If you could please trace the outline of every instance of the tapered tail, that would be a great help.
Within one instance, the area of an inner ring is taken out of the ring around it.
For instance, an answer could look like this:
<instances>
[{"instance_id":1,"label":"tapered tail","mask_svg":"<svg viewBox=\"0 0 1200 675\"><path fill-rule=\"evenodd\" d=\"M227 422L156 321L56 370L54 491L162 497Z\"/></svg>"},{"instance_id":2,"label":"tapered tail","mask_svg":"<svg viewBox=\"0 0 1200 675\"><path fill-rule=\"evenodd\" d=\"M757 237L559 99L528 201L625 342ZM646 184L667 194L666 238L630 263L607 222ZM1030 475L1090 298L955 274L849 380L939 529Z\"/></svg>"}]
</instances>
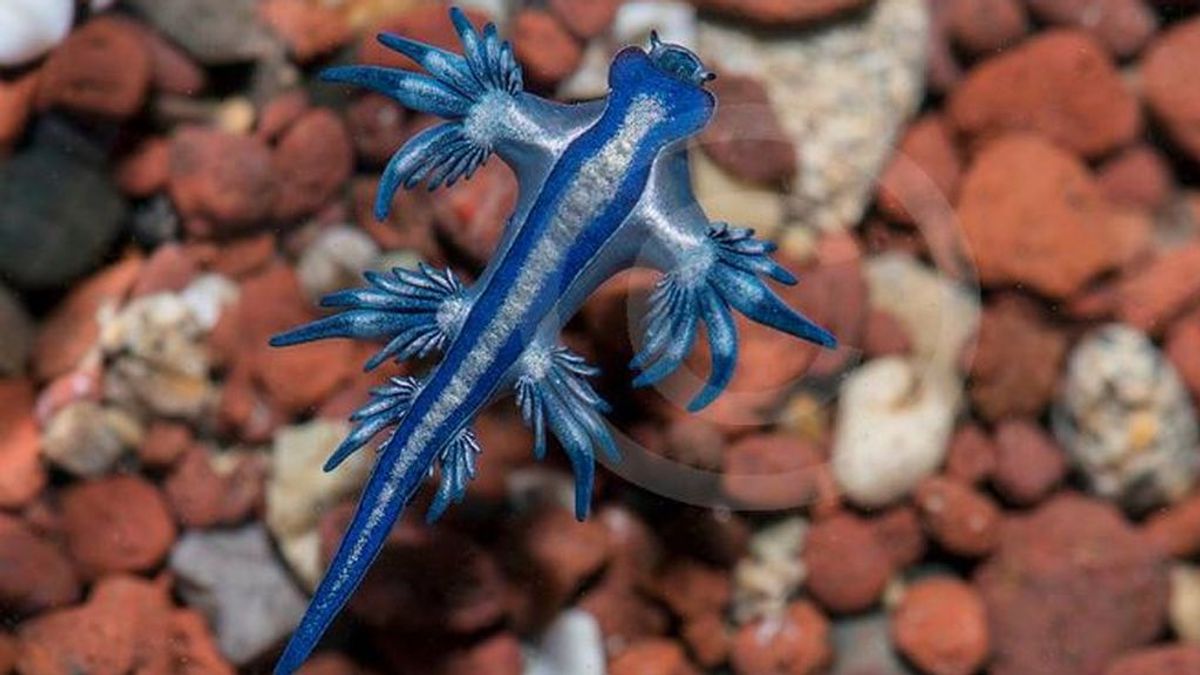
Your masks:
<instances>
[{"instance_id":1,"label":"tapered tail","mask_svg":"<svg viewBox=\"0 0 1200 675\"><path fill-rule=\"evenodd\" d=\"M382 452L365 488L351 524L345 534L326 575L318 587L304 616L275 668L275 675L289 675L301 667L337 615L360 584L387 538L396 520L426 475L435 457L435 452L424 451L415 456L405 453L404 443L391 443Z\"/></svg>"}]
</instances>

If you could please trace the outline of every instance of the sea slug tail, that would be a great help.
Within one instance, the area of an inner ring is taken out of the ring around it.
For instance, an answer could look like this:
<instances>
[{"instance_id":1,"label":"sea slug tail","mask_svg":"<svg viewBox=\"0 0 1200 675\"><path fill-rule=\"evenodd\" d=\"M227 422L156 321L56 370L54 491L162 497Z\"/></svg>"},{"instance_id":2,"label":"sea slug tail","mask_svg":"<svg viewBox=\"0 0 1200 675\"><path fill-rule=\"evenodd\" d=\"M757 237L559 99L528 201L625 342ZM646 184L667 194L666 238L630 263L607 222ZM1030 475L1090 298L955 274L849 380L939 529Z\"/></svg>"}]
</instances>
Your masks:
<instances>
[{"instance_id":1,"label":"sea slug tail","mask_svg":"<svg viewBox=\"0 0 1200 675\"><path fill-rule=\"evenodd\" d=\"M420 457L402 455L403 444L392 444L382 453L365 488L353 519L329 567L329 571L319 585L299 626L290 640L274 671L275 675L290 675L301 667L335 618L364 578L369 567L381 549L395 521L428 471L428 467L421 465Z\"/></svg>"}]
</instances>

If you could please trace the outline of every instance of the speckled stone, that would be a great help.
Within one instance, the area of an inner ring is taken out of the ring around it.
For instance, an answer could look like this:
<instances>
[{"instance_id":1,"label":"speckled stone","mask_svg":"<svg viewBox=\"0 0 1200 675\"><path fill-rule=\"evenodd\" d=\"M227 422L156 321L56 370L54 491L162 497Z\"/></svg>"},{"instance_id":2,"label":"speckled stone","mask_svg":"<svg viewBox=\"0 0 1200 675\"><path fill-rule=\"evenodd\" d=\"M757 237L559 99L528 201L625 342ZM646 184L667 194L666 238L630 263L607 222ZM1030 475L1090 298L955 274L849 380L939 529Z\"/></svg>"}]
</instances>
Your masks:
<instances>
[{"instance_id":1,"label":"speckled stone","mask_svg":"<svg viewBox=\"0 0 1200 675\"><path fill-rule=\"evenodd\" d=\"M1118 500L1126 507L1137 512L1185 496L1200 470L1196 449L1199 437L1194 409L1177 371L1145 335L1123 324L1110 324L1089 335L1071 352L1061 396L1054 410L1054 433L1088 480L1091 490L1100 496Z\"/></svg>"},{"instance_id":2,"label":"speckled stone","mask_svg":"<svg viewBox=\"0 0 1200 675\"><path fill-rule=\"evenodd\" d=\"M784 128L794 140L801 162L787 204L794 221L824 230L842 230L858 222L873 192L876 178L890 154L897 134L922 97L927 37L931 18L924 0L881 0L859 17L804 33L756 32L745 26L702 17L698 44L701 55L730 72L762 77Z\"/></svg>"}]
</instances>

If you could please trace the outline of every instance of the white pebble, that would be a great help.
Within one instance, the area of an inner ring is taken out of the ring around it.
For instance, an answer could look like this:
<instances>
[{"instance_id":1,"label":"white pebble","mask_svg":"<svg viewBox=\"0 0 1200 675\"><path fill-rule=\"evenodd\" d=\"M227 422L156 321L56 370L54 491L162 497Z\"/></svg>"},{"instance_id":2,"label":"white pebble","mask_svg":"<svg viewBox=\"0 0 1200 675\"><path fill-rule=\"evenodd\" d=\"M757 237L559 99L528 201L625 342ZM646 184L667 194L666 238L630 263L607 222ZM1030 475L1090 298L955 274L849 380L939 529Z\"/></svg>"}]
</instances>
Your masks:
<instances>
[{"instance_id":1,"label":"white pebble","mask_svg":"<svg viewBox=\"0 0 1200 675\"><path fill-rule=\"evenodd\" d=\"M26 63L42 56L61 41L67 35L72 23L74 12L74 3L70 0L4 0L0 5L0 66L14 66Z\"/></svg>"},{"instance_id":2,"label":"white pebble","mask_svg":"<svg viewBox=\"0 0 1200 675\"><path fill-rule=\"evenodd\" d=\"M837 430L832 459L834 478L850 500L863 507L883 506L904 496L939 467L945 455L959 399L955 384L928 371L923 380L908 360L892 357L871 361L848 377L842 385Z\"/></svg>"}]
</instances>

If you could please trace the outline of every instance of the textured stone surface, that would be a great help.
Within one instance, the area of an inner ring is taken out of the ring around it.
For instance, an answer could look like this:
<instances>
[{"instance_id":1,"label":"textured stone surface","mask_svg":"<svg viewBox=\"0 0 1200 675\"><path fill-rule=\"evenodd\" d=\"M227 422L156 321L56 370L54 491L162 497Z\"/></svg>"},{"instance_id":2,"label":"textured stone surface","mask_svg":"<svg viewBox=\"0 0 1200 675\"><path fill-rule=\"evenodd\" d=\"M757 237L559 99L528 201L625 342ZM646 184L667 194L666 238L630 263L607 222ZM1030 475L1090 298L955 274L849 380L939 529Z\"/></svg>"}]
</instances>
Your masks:
<instances>
[{"instance_id":1,"label":"textured stone surface","mask_svg":"<svg viewBox=\"0 0 1200 675\"><path fill-rule=\"evenodd\" d=\"M801 35L753 33L720 22L702 21L699 44L700 52L720 62L724 70L762 77L782 123L796 145L800 169L792 183L787 207L798 222L825 230L841 230L855 223L862 214L876 178L906 117L914 110L922 94L921 79L924 66L924 49L929 20L926 5L920 0L881 0L856 18ZM790 8L808 7L807 3L785 3Z\"/></svg>"},{"instance_id":2,"label":"textured stone surface","mask_svg":"<svg viewBox=\"0 0 1200 675\"><path fill-rule=\"evenodd\" d=\"M170 568L180 579L184 601L202 611L213 627L222 654L236 664L244 664L258 657L292 631L299 620L306 601L274 554L266 528L256 524L234 530L194 531L186 534L171 553Z\"/></svg>"},{"instance_id":3,"label":"textured stone surface","mask_svg":"<svg viewBox=\"0 0 1200 675\"><path fill-rule=\"evenodd\" d=\"M1101 502L1074 495L1062 495L1025 517L1015 519L1004 531L999 549L978 571L976 582L985 601L994 650L991 671L997 675L1055 675L1098 672L1117 655L1153 640L1164 626L1168 592L1167 569L1162 554L1144 544L1115 508Z\"/></svg>"},{"instance_id":4,"label":"textured stone surface","mask_svg":"<svg viewBox=\"0 0 1200 675\"><path fill-rule=\"evenodd\" d=\"M0 164L0 276L18 287L53 288L94 269L117 237L127 213L126 203L116 190L110 177L96 164L82 158L73 151L43 141L28 147Z\"/></svg>"},{"instance_id":5,"label":"textured stone surface","mask_svg":"<svg viewBox=\"0 0 1200 675\"><path fill-rule=\"evenodd\" d=\"M983 147L965 176L957 211L970 252L975 258L980 280L987 285L1024 284L1041 293L1058 299L1081 291L1085 283L1122 262L1138 250L1146 231L1115 213L1086 168L1078 159L1037 135L1017 134L1002 137Z\"/></svg>"},{"instance_id":6,"label":"textured stone surface","mask_svg":"<svg viewBox=\"0 0 1200 675\"><path fill-rule=\"evenodd\" d=\"M1109 55L1088 35L1074 31L1051 31L1030 40L974 69L951 95L947 109L951 120L959 131L978 141L1013 131L1037 132L1073 151L1088 157L1102 155L1130 141L1141 131L1142 122L1137 100L1119 75Z\"/></svg>"},{"instance_id":7,"label":"textured stone surface","mask_svg":"<svg viewBox=\"0 0 1200 675\"><path fill-rule=\"evenodd\" d=\"M1200 439L1194 407L1175 369L1144 335L1124 325L1112 324L1091 334L1075 348L1070 357L1060 403L1055 409L1054 432L1089 481L1091 489L1099 495L1118 500L1136 512L1182 497L1192 486L1200 469L1200 458L1195 450Z\"/></svg>"}]
</instances>

